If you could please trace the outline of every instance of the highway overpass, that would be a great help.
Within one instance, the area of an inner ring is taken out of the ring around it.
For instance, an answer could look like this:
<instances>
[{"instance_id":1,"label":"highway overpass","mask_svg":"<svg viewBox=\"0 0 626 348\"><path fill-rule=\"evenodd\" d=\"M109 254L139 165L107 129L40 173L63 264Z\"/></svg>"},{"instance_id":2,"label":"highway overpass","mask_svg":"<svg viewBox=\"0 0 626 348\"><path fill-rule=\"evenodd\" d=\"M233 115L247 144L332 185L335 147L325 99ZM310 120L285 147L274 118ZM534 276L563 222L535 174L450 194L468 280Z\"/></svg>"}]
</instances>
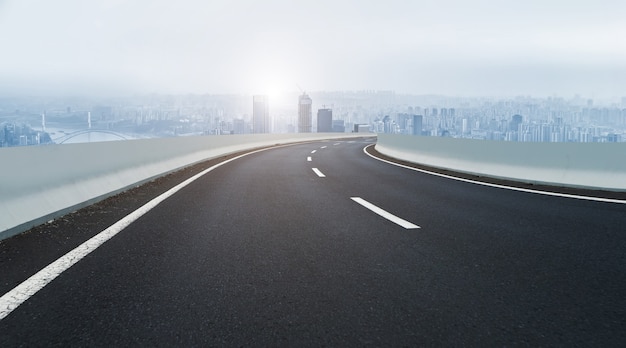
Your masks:
<instances>
[{"instance_id":1,"label":"highway overpass","mask_svg":"<svg viewBox=\"0 0 626 348\"><path fill-rule=\"evenodd\" d=\"M626 344L626 277L625 203L621 192L587 198L583 189L543 194L525 187L507 188L507 182L484 184L432 174L382 161L373 156L375 138L352 138L279 145L255 152L232 153L186 167L0 242L0 294L0 341L7 346L93 345L219 346L459 346L549 345L618 346Z\"/></svg>"}]
</instances>

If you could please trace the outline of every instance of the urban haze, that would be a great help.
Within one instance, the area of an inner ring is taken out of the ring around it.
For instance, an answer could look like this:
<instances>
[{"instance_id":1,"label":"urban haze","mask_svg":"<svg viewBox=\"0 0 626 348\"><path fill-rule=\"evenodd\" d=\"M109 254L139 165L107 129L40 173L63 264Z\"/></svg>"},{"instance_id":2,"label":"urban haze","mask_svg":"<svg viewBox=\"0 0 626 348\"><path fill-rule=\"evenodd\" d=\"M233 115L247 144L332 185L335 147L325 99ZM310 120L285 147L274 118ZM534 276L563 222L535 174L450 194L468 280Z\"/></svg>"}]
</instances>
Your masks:
<instances>
[{"instance_id":1,"label":"urban haze","mask_svg":"<svg viewBox=\"0 0 626 348\"><path fill-rule=\"evenodd\" d=\"M511 98L483 98L405 95L387 91L339 92L307 92L287 94L288 104L273 103L272 97L267 95L161 95L157 94L115 98L7 97L0 99L0 143L2 147L101 141L196 135L219 135L265 133L349 132L384 133L525 142L626 142L626 97L617 103L603 104L577 95L570 98L551 97L541 98L522 96Z\"/></svg>"},{"instance_id":2,"label":"urban haze","mask_svg":"<svg viewBox=\"0 0 626 348\"><path fill-rule=\"evenodd\" d=\"M0 92L4 95L57 95L126 96L130 94L267 94L274 96L299 91L298 86L307 91L334 91L391 90L399 94L496 97L526 95L537 97L558 96L568 98L578 94L586 99L619 101L626 89L626 49L620 34L626 32L626 3L618 0L478 1L447 0L439 1L318 1L306 4L277 0L259 1L186 1L62 0L53 2L32 0L0 0L0 43L3 53L0 69Z\"/></svg>"},{"instance_id":3,"label":"urban haze","mask_svg":"<svg viewBox=\"0 0 626 348\"><path fill-rule=\"evenodd\" d=\"M587 0L333 0L307 1L257 0L0 0L0 158L4 166L0 179L0 341L3 347L48 346L383 346L555 346L626 347L626 238L626 44L626 0Z\"/></svg>"},{"instance_id":4,"label":"urban haze","mask_svg":"<svg viewBox=\"0 0 626 348\"><path fill-rule=\"evenodd\" d=\"M622 1L471 1L364 1L318 2L306 6L286 1L183 1L89 1L66 0L53 2L35 1L0 1L0 43L4 49L0 71L0 145L9 146L200 134L281 133L318 131L318 110L327 109L335 126L320 129L353 132L360 124L363 131L515 141L591 142L621 141L626 127L626 51L618 34L626 31L623 16L626 6ZM253 95L265 96L267 123L260 132L253 127ZM313 99L304 125L299 123L299 100L304 94ZM79 135L89 129L104 130L97 135Z\"/></svg>"}]
</instances>

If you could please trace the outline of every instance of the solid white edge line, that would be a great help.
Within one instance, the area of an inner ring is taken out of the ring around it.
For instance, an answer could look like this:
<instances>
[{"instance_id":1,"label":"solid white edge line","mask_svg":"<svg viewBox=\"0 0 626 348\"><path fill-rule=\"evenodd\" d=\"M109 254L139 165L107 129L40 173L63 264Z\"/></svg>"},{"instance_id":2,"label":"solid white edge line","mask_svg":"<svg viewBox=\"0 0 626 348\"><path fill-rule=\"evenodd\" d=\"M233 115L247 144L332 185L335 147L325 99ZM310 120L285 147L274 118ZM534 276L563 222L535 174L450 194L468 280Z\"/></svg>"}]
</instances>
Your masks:
<instances>
[{"instance_id":1,"label":"solid white edge line","mask_svg":"<svg viewBox=\"0 0 626 348\"><path fill-rule=\"evenodd\" d=\"M312 169L315 173L316 174L320 177L325 177L325 175L317 168L312 168Z\"/></svg>"},{"instance_id":2,"label":"solid white edge line","mask_svg":"<svg viewBox=\"0 0 626 348\"><path fill-rule=\"evenodd\" d=\"M530 193L552 196L576 199L610 203L626 204L626 200L613 199L597 197L585 196L561 193L536 190L515 187L477 181L469 179L461 178L417 168L415 168L390 161L376 157L366 151L369 146L373 146L376 144L369 144L363 148L363 152L372 158L389 164L423 173L463 182L481 185L491 187L516 191Z\"/></svg>"},{"instance_id":3,"label":"solid white edge line","mask_svg":"<svg viewBox=\"0 0 626 348\"><path fill-rule=\"evenodd\" d=\"M311 156L308 156L307 159L308 162L311 162L312 160Z\"/></svg>"},{"instance_id":4,"label":"solid white edge line","mask_svg":"<svg viewBox=\"0 0 626 348\"><path fill-rule=\"evenodd\" d=\"M223 165L248 155L271 149L275 149L278 147L270 147L249 152L218 163L191 177L158 196L85 242L47 266L5 294L0 299L0 320L6 317L20 305L44 287L62 273L108 240L155 207L160 203L205 174ZM288 144L282 146L289 146L297 144Z\"/></svg>"},{"instance_id":5,"label":"solid white edge line","mask_svg":"<svg viewBox=\"0 0 626 348\"><path fill-rule=\"evenodd\" d=\"M397 216L392 214L377 206L359 197L351 197L352 200L382 217L403 227L406 229L418 229L421 227Z\"/></svg>"}]
</instances>

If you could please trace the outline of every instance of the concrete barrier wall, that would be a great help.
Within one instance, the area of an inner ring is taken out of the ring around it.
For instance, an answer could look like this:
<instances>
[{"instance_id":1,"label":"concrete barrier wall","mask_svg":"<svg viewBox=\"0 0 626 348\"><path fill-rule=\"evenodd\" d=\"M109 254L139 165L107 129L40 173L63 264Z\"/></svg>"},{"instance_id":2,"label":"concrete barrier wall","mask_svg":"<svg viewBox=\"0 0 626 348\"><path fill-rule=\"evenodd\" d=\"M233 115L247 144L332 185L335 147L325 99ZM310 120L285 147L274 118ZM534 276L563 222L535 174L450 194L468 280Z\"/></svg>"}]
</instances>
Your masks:
<instances>
[{"instance_id":1,"label":"concrete barrier wall","mask_svg":"<svg viewBox=\"0 0 626 348\"><path fill-rule=\"evenodd\" d=\"M617 191L626 191L626 143L526 143L431 137L378 134L376 150L391 157L439 168L478 175L519 181L529 183Z\"/></svg>"},{"instance_id":2,"label":"concrete barrier wall","mask_svg":"<svg viewBox=\"0 0 626 348\"><path fill-rule=\"evenodd\" d=\"M304 141L363 136L363 134L329 133L311 133L307 134L272 134L165 138L31 147L0 148L0 159L2 166L0 172L0 239L6 238L49 220L117 193L136 185L192 164L234 152L271 145Z\"/></svg>"}]
</instances>

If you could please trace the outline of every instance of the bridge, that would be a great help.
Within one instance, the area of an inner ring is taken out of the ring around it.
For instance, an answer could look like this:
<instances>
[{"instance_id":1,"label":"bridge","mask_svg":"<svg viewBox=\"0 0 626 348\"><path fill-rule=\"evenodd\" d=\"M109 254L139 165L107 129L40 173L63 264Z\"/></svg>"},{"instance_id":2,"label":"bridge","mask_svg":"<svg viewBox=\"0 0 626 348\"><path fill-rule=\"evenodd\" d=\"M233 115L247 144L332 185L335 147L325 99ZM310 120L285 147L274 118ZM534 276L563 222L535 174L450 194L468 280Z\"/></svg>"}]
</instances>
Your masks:
<instances>
[{"instance_id":1,"label":"bridge","mask_svg":"<svg viewBox=\"0 0 626 348\"><path fill-rule=\"evenodd\" d=\"M129 138L127 135L113 131L108 130L104 129L85 129L81 130L75 131L71 133L68 133L63 136L53 139L53 142L57 144L62 144L73 138L86 134L106 134L111 135L122 140L128 140Z\"/></svg>"},{"instance_id":2,"label":"bridge","mask_svg":"<svg viewBox=\"0 0 626 348\"><path fill-rule=\"evenodd\" d=\"M387 136L372 137L229 136L141 140L125 147L123 142L85 144L82 152L55 146L29 150L35 160L55 152L59 166L45 176L13 177L20 190L2 187L5 197L27 191L15 204L30 200L31 207L63 201L59 196L89 197L98 203L71 207L74 211L0 242L0 338L5 345L90 345L363 346L456 345L621 346L626 342L625 312L626 196L613 176L625 177L619 164L625 153L620 143L598 149L606 158L594 181L587 179L600 159L581 161L571 152L562 163L549 148L522 159L515 148L482 149L483 157L462 152L473 146L494 147L493 142L469 143L446 139ZM520 163L527 163L523 176L533 177L527 182L506 176L519 174ZM109 191L114 187L124 187L104 200L98 188ZM518 158L494 162L498 151ZM48 195L52 181L64 188ZM65 166L78 160L90 169ZM45 182L28 191L35 177ZM421 156L422 163L414 163L410 156ZM564 183L556 186L554 171ZM25 151L10 158L24 158Z\"/></svg>"}]
</instances>

